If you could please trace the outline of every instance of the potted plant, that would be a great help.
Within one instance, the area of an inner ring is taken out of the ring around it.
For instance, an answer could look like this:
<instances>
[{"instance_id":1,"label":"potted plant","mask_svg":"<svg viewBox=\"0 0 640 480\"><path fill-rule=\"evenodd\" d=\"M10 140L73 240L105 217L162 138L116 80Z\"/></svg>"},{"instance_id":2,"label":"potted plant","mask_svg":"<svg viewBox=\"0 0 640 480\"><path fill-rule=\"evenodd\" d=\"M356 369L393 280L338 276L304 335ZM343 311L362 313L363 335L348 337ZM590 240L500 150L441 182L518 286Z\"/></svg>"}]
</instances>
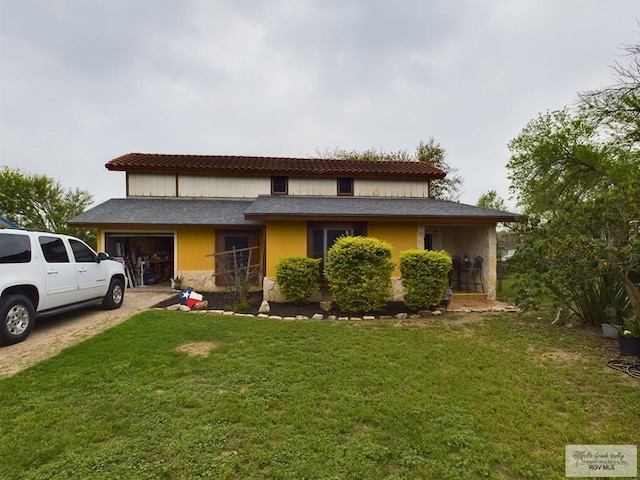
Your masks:
<instances>
[{"instance_id":1,"label":"potted plant","mask_svg":"<svg viewBox=\"0 0 640 480\"><path fill-rule=\"evenodd\" d=\"M623 329L618 338L619 342L620 355L640 356L640 318L633 315L626 319Z\"/></svg>"}]
</instances>

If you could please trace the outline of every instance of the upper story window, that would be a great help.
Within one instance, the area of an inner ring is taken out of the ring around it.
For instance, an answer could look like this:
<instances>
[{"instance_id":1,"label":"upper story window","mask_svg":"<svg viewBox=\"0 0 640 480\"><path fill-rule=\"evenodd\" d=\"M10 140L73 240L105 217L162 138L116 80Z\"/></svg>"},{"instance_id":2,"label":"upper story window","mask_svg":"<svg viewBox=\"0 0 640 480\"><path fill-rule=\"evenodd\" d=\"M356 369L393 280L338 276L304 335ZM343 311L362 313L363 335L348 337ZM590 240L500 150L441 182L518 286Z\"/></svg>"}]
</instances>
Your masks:
<instances>
[{"instance_id":1,"label":"upper story window","mask_svg":"<svg viewBox=\"0 0 640 480\"><path fill-rule=\"evenodd\" d=\"M288 177L284 176L271 176L271 195L288 195Z\"/></svg>"},{"instance_id":2,"label":"upper story window","mask_svg":"<svg viewBox=\"0 0 640 480\"><path fill-rule=\"evenodd\" d=\"M354 196L354 187L353 189L354 179L352 178L337 178L337 194L340 196Z\"/></svg>"}]
</instances>

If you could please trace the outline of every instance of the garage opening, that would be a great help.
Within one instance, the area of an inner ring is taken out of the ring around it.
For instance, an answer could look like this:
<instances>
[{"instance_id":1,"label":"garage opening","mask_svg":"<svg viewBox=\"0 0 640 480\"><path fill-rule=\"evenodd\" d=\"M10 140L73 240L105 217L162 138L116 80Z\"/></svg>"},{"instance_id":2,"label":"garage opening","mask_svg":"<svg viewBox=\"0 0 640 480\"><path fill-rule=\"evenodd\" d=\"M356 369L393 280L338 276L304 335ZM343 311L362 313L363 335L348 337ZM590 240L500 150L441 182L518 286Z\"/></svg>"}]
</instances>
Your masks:
<instances>
[{"instance_id":1,"label":"garage opening","mask_svg":"<svg viewBox=\"0 0 640 480\"><path fill-rule=\"evenodd\" d=\"M105 233L105 240L106 252L113 256L123 258L128 272L132 286L152 285L165 283L169 285L169 279L174 276L175 261L174 240L174 233Z\"/></svg>"}]
</instances>

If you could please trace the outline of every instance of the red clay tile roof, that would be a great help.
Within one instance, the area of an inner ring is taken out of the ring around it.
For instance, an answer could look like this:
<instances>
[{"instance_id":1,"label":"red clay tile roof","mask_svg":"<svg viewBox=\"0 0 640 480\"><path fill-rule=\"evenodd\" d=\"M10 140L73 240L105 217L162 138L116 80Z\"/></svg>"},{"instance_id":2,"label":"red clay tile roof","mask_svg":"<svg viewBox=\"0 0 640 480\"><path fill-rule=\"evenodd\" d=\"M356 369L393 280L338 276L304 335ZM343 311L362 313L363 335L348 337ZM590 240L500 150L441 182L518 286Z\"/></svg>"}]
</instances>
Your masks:
<instances>
[{"instance_id":1,"label":"red clay tile roof","mask_svg":"<svg viewBox=\"0 0 640 480\"><path fill-rule=\"evenodd\" d=\"M171 173L187 172L204 174L281 175L314 176L383 177L392 179L396 178L437 179L444 178L445 172L430 163L410 161L384 161L300 158L241 156L154 154L137 153L130 153L109 161L105 166L112 171Z\"/></svg>"}]
</instances>

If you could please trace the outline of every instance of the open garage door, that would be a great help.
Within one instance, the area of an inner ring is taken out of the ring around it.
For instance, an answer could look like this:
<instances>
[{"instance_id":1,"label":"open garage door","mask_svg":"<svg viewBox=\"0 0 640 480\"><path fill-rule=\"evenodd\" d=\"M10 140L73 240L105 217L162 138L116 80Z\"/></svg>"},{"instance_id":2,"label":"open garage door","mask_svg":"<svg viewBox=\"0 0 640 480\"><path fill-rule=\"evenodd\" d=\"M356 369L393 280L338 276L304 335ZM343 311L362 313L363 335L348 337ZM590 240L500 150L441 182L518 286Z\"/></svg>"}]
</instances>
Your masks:
<instances>
[{"instance_id":1,"label":"open garage door","mask_svg":"<svg viewBox=\"0 0 640 480\"><path fill-rule=\"evenodd\" d=\"M113 256L125 259L133 286L149 285L165 283L169 284L169 279L174 276L175 260L175 247L174 234L159 232L155 233L147 232L133 233L119 232L117 233L105 233L105 242L106 252Z\"/></svg>"}]
</instances>

